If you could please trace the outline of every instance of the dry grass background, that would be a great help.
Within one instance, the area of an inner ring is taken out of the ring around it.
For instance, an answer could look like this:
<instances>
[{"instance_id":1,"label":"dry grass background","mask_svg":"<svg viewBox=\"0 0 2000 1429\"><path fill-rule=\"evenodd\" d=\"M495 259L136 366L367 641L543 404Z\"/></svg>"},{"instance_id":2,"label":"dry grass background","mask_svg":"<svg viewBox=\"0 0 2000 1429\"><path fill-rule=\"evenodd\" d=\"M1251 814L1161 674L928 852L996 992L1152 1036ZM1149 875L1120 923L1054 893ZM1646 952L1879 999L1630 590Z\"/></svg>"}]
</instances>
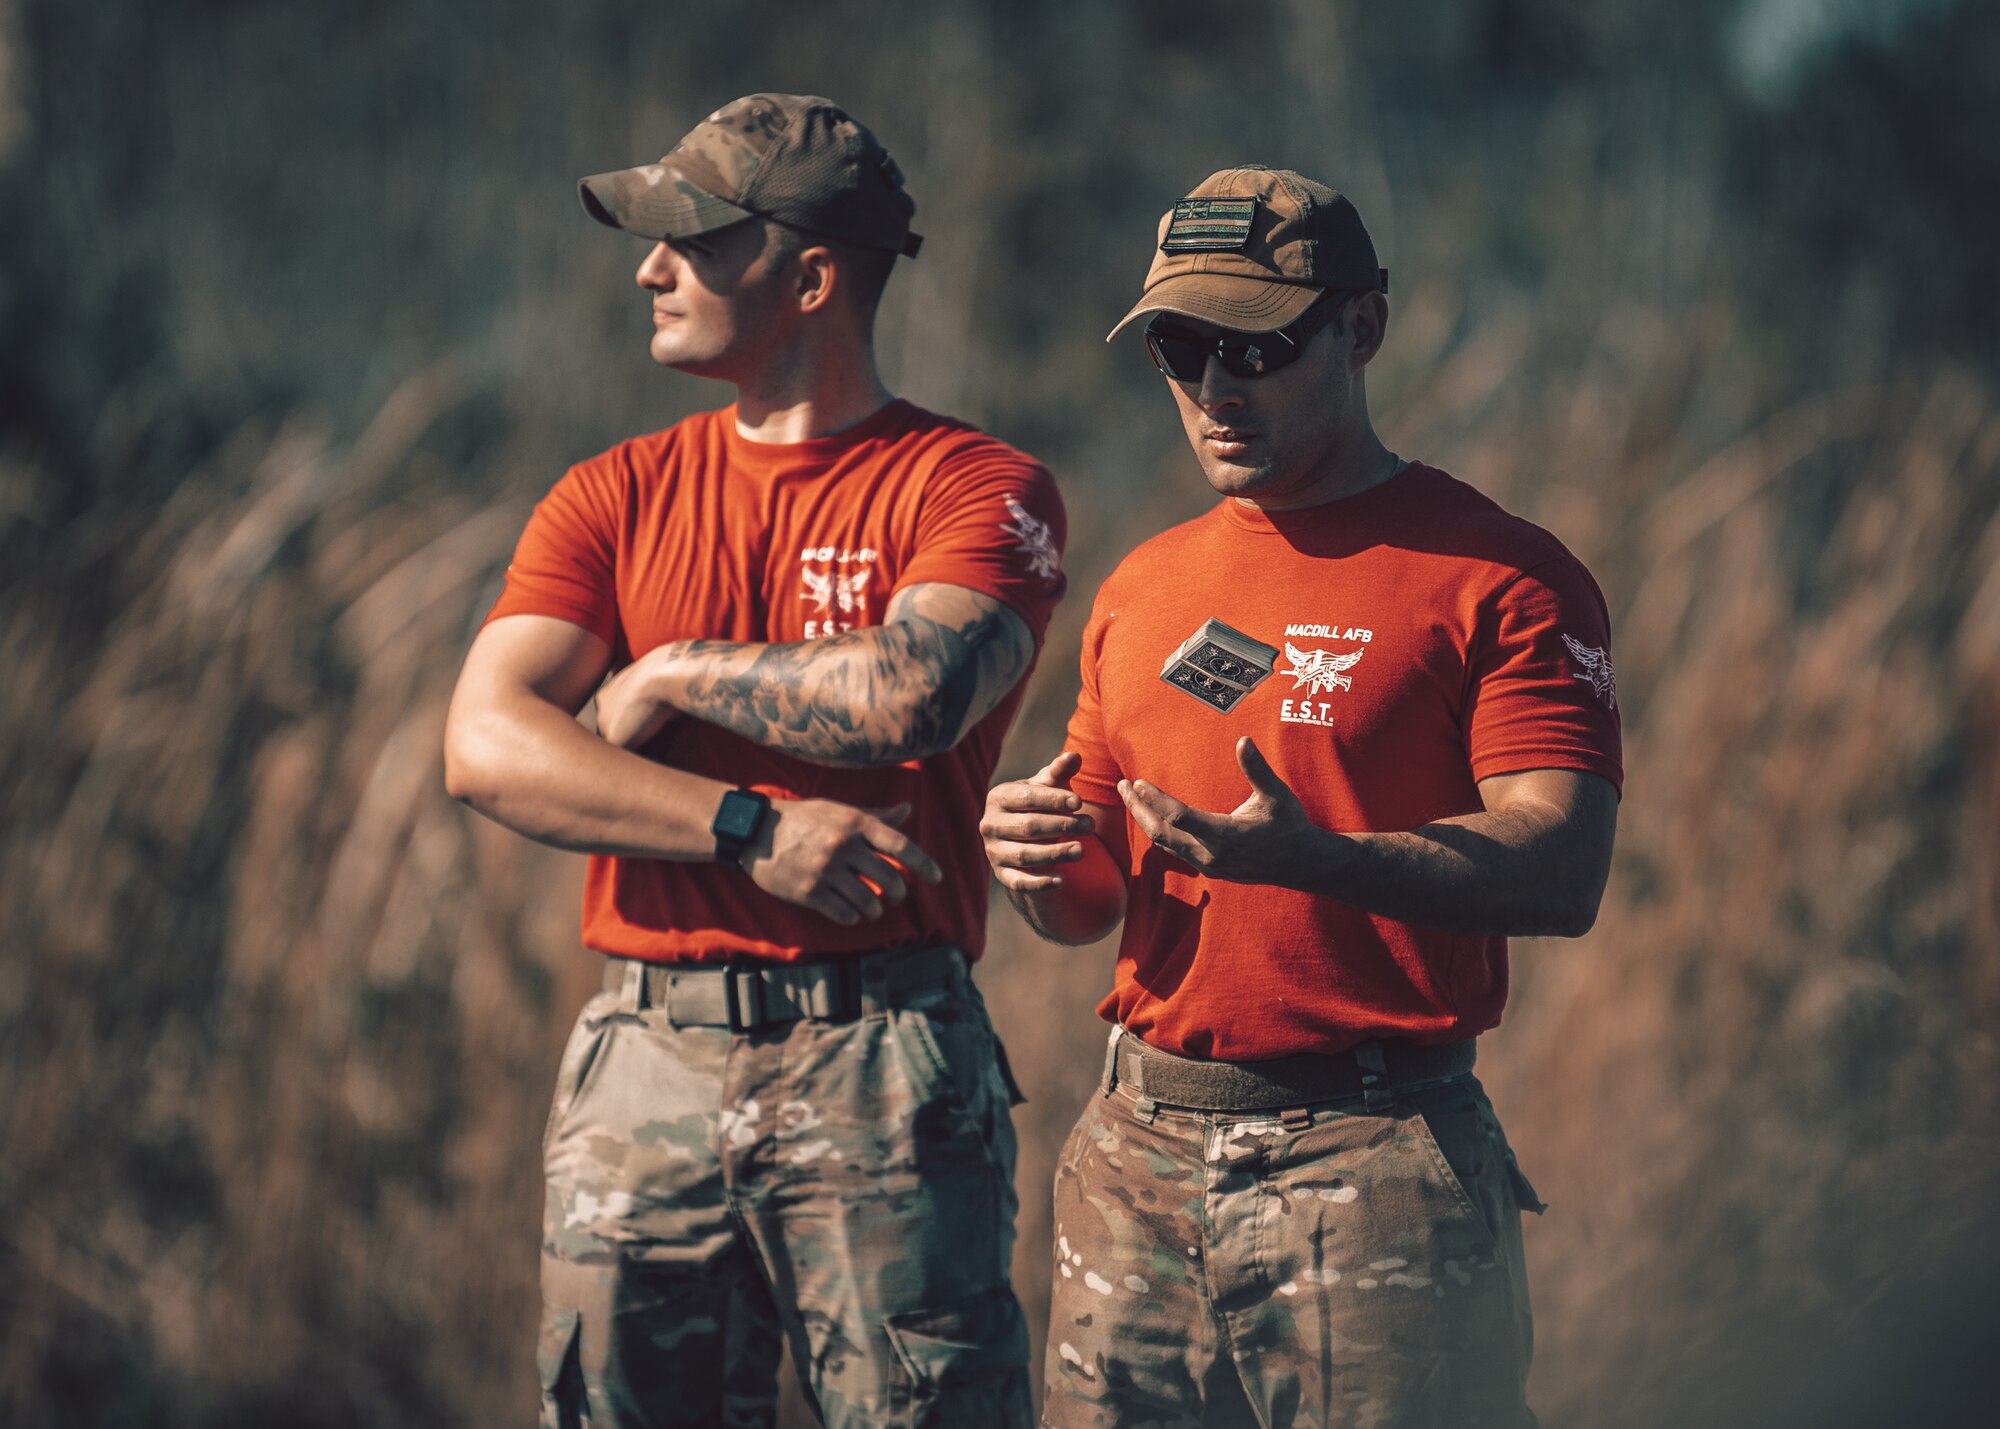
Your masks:
<instances>
[{"instance_id":1,"label":"dry grass background","mask_svg":"<svg viewBox=\"0 0 2000 1429\"><path fill-rule=\"evenodd\" d=\"M1304 4L1269 7L1291 44L1272 113L1245 116L1224 76L1269 37L1203 34L1201 7L912 11L868 43L920 65L818 73L795 48L857 46L808 6L785 11L789 36L732 60L751 86L835 89L899 145L934 245L892 292L884 350L912 396L971 414L1050 459L1072 504L1072 585L1006 760L1029 768L1061 738L1087 594L1125 548L1205 501L1143 362L1095 344L1163 196L1247 149L1348 177L1399 275L1394 330L1373 390L1384 435L1555 529L1595 570L1612 603L1630 776L1610 894L1587 939L1517 945L1515 1000L1481 1067L1550 1214L1529 1227L1540 1331L1536 1399L1550 1425L1956 1423L1995 1320L2000 971L2000 392L1955 177L1937 156L1890 155L1940 187L1866 213L1827 176L1891 171L1817 109L1870 93L1928 143L1959 75L1981 73L2000 30L1967 9L1908 40L1916 59L1850 56L1791 119L1702 99L1681 20L1657 33L1566 6L1462 3L1437 27ZM0 108L0 199L69 198L8 283L0 509L0 1421L21 1426L474 1423L526 1417L539 1187L534 1153L557 1049L594 973L573 945L581 862L526 845L442 796L438 747L445 697L527 508L564 462L714 394L649 380L621 294L626 251L569 231L562 182L504 199L490 246L442 237L315 294L385 312L432 294L363 361L343 315L284 316L254 247L201 248L230 189L149 203L179 248L161 283L188 321L132 358L84 278L104 258L140 293L144 243L123 228L71 261L51 247L111 201L17 137L82 144L47 81L33 103ZM562 179L686 124L709 52L668 53L689 30L752 44L705 10L672 37L584 6L543 56L517 35L453 80L469 112L498 114L481 83L577 117L569 146L499 124L491 155L533 150ZM999 905L982 978L1024 1081L1020 1293L1041 1323L1051 1158L1094 1078L1109 951L1042 947ZM20 3L0 8L0 55L59 78L94 55L102 92L157 39L175 115L200 97L186 50L208 41L289 49L222 9L186 38ZM1457 45L1494 88L1446 115L1409 100L1416 70ZM501 252L508 306L470 325L449 294L473 255ZM184 120L217 144L259 108L222 94ZM1827 238L1827 216L1891 227L1849 252ZM994 136L1032 113L1036 166ZM680 79L636 95L645 55Z\"/></svg>"}]
</instances>

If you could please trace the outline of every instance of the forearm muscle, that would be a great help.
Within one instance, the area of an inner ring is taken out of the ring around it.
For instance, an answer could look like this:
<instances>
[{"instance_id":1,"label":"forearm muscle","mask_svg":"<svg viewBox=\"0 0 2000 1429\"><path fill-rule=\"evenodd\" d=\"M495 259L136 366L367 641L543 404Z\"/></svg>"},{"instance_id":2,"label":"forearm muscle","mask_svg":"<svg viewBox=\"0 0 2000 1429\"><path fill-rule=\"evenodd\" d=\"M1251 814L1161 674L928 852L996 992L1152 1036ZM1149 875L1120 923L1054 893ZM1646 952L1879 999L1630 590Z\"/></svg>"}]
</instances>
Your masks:
<instances>
[{"instance_id":1,"label":"forearm muscle","mask_svg":"<svg viewBox=\"0 0 2000 1429\"><path fill-rule=\"evenodd\" d=\"M647 690L652 698L757 743L809 761L837 767L881 767L949 750L1020 679L1033 655L1033 642L1023 621L997 601L957 587L924 585L901 592L891 604L885 624L805 642L755 645L703 640L673 643L648 654Z\"/></svg>"}]
</instances>

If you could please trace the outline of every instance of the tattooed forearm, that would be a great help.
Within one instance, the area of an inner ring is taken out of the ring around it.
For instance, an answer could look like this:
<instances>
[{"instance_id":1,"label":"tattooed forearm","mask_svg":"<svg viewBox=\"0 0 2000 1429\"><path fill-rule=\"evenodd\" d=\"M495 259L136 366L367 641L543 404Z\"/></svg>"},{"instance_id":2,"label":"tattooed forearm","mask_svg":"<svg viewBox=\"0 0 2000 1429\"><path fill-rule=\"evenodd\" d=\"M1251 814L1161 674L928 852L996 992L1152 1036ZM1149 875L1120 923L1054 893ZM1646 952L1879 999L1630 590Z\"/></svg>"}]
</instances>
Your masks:
<instances>
[{"instance_id":1,"label":"tattooed forearm","mask_svg":"<svg viewBox=\"0 0 2000 1429\"><path fill-rule=\"evenodd\" d=\"M1001 603L963 588L926 584L898 593L883 625L806 642L762 646L706 641L681 642L648 656L661 666L652 686L661 698L684 712L761 744L817 763L845 767L878 767L948 750L1017 683L1033 656L1033 640L1021 619Z\"/></svg>"}]
</instances>

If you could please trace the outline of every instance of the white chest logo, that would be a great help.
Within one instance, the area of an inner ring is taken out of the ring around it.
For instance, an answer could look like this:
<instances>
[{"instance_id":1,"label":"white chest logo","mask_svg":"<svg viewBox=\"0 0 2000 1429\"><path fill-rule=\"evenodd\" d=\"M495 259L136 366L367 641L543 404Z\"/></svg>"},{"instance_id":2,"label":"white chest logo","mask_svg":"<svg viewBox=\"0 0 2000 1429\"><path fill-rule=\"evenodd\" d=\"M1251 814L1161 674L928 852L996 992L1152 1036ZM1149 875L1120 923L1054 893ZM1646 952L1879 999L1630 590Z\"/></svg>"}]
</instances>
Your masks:
<instances>
[{"instance_id":1,"label":"white chest logo","mask_svg":"<svg viewBox=\"0 0 2000 1429\"><path fill-rule=\"evenodd\" d=\"M816 616L805 621L804 637L809 640L849 631L869 623L869 586L880 552L871 547L852 548L825 545L804 548L801 553L799 601L811 604Z\"/></svg>"},{"instance_id":2,"label":"white chest logo","mask_svg":"<svg viewBox=\"0 0 2000 1429\"><path fill-rule=\"evenodd\" d=\"M1285 654L1293 668L1283 672L1294 678L1294 689L1305 689L1309 695L1338 688L1352 690L1352 678L1347 672L1355 666L1366 652L1363 648L1340 654L1324 650L1302 651L1288 641L1285 646Z\"/></svg>"},{"instance_id":3,"label":"white chest logo","mask_svg":"<svg viewBox=\"0 0 2000 1429\"><path fill-rule=\"evenodd\" d=\"M1032 515L1011 494L1003 498L1012 520L1001 523L1002 531L1015 537L1018 543L1016 549L1026 556L1028 566L1032 573L1045 579L1053 576L1059 567L1059 556L1054 545L1049 525Z\"/></svg>"},{"instance_id":4,"label":"white chest logo","mask_svg":"<svg viewBox=\"0 0 2000 1429\"><path fill-rule=\"evenodd\" d=\"M865 591L871 571L865 567L851 574L830 570L820 573L804 567L801 571L801 579L805 589L800 595L800 600L810 600L823 615L831 616L836 610L843 615L850 615L865 605Z\"/></svg>"},{"instance_id":5,"label":"white chest logo","mask_svg":"<svg viewBox=\"0 0 2000 1429\"><path fill-rule=\"evenodd\" d=\"M1584 645L1564 632L1561 638L1581 671L1571 678L1588 684L1594 694L1604 700L1608 708L1617 709L1615 675L1608 651L1602 648Z\"/></svg>"}]
</instances>

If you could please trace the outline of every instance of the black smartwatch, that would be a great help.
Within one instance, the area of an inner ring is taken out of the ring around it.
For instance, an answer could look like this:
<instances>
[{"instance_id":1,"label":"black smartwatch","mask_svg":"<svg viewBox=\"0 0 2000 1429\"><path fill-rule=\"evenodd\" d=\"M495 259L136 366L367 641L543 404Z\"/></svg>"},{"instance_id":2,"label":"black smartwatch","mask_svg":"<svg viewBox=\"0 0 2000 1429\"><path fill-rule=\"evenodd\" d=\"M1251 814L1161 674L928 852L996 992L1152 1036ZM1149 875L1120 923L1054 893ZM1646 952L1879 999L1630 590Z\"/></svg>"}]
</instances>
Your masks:
<instances>
[{"instance_id":1,"label":"black smartwatch","mask_svg":"<svg viewBox=\"0 0 2000 1429\"><path fill-rule=\"evenodd\" d=\"M726 792L710 828L716 839L717 862L740 866L743 854L757 836L771 803L766 795L739 788Z\"/></svg>"}]
</instances>

